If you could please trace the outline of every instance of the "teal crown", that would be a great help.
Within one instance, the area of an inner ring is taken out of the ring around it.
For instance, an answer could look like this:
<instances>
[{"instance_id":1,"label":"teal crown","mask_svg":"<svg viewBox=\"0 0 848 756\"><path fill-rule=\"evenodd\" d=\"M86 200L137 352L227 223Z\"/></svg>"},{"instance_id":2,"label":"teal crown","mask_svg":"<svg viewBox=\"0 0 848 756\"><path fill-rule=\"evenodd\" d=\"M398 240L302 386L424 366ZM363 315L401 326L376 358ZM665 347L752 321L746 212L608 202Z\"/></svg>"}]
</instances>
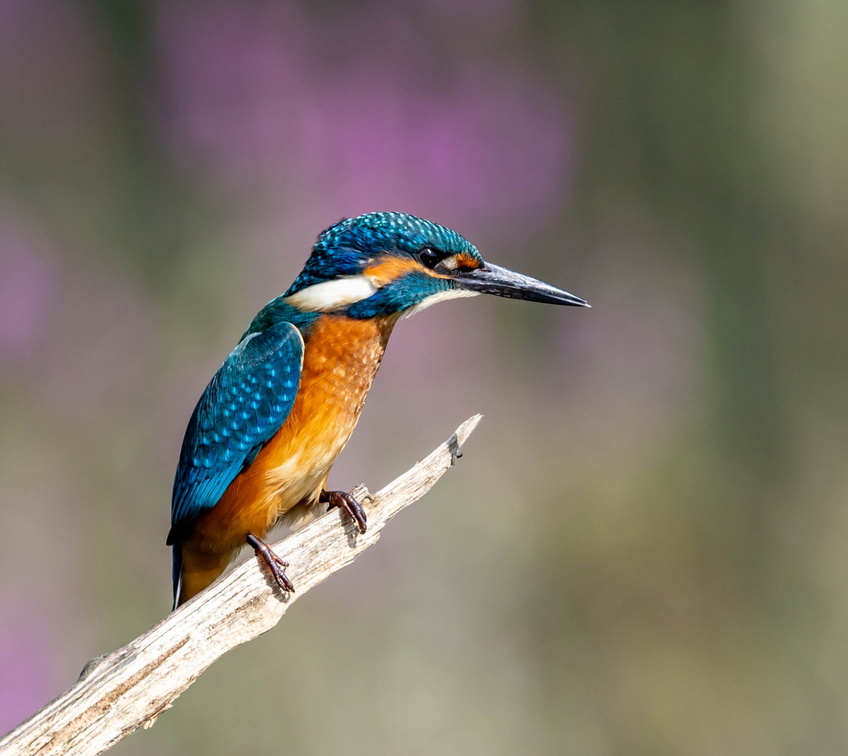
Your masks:
<instances>
[{"instance_id":1,"label":"teal crown","mask_svg":"<svg viewBox=\"0 0 848 756\"><path fill-rule=\"evenodd\" d=\"M375 212L356 217L341 220L321 233L303 270L295 280L284 296L288 296L316 283L361 273L368 262L383 253L415 255L424 249L430 248L448 255L464 253L483 261L478 251L471 243L455 231L427 220L407 214L394 212Z\"/></svg>"}]
</instances>

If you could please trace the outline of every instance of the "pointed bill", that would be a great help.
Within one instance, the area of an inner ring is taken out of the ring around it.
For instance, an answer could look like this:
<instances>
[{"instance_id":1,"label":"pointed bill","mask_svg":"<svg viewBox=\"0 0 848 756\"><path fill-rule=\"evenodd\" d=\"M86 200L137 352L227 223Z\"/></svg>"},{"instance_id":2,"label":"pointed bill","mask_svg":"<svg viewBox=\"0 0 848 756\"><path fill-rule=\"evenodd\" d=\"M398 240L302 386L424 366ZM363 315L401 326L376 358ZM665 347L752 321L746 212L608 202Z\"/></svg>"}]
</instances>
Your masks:
<instances>
[{"instance_id":1,"label":"pointed bill","mask_svg":"<svg viewBox=\"0 0 848 756\"><path fill-rule=\"evenodd\" d=\"M490 263L486 263L482 267L472 270L459 273L453 279L460 288L475 292L492 294L505 297L552 304L591 307L584 299L536 279Z\"/></svg>"}]
</instances>

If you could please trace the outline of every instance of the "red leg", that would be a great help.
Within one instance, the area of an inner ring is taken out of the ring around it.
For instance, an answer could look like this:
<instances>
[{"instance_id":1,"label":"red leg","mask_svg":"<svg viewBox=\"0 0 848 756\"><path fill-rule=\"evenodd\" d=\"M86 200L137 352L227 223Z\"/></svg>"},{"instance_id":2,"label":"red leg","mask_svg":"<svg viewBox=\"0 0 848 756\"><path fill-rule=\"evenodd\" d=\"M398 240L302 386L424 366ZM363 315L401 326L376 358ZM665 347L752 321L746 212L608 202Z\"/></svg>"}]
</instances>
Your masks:
<instances>
[{"instance_id":1,"label":"red leg","mask_svg":"<svg viewBox=\"0 0 848 756\"><path fill-rule=\"evenodd\" d=\"M277 584L283 591L290 592L296 592L292 583L285 573L285 568L289 566L287 562L283 561L267 544L252 534L247 534L246 541L254 550L256 555L262 559L269 568Z\"/></svg>"},{"instance_id":2,"label":"red leg","mask_svg":"<svg viewBox=\"0 0 848 756\"><path fill-rule=\"evenodd\" d=\"M341 508L357 523L360 533L365 534L367 527L367 520L365 512L361 506L351 494L343 491L330 491L322 490L318 500L323 503L328 503L328 510L337 507Z\"/></svg>"}]
</instances>

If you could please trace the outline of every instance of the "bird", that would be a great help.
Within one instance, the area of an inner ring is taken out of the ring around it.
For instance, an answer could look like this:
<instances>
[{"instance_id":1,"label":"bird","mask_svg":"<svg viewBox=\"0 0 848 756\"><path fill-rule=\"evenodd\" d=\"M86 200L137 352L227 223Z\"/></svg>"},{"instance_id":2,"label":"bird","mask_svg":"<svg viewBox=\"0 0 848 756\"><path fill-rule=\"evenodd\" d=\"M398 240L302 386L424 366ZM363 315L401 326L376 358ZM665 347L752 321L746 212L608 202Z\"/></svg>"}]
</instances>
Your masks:
<instances>
[{"instance_id":1,"label":"bird","mask_svg":"<svg viewBox=\"0 0 848 756\"><path fill-rule=\"evenodd\" d=\"M303 268L286 292L264 305L203 392L187 424L173 485L170 529L166 543L172 547L174 609L213 583L244 545L252 547L282 592L296 590L284 569L289 565L262 540L279 521L295 525L318 514L321 504L342 509L365 534L368 516L351 494L326 488L329 471L355 428L393 328L399 320L444 300L486 294L558 305L589 306L585 300L546 283L485 261L474 245L450 228L400 212L374 212L338 221L319 235Z\"/></svg>"}]
</instances>

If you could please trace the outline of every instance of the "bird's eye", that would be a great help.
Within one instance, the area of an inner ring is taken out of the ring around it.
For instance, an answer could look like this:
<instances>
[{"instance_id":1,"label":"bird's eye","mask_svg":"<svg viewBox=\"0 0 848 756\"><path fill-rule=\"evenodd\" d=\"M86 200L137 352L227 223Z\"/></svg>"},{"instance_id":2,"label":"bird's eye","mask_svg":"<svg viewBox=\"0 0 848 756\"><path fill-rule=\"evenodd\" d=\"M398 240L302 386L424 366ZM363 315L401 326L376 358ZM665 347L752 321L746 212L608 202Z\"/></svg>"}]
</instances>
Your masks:
<instances>
[{"instance_id":1,"label":"bird's eye","mask_svg":"<svg viewBox=\"0 0 848 756\"><path fill-rule=\"evenodd\" d=\"M424 248L419 253L419 259L424 266L431 269L435 267L440 261L442 257L437 251L431 248Z\"/></svg>"}]
</instances>

